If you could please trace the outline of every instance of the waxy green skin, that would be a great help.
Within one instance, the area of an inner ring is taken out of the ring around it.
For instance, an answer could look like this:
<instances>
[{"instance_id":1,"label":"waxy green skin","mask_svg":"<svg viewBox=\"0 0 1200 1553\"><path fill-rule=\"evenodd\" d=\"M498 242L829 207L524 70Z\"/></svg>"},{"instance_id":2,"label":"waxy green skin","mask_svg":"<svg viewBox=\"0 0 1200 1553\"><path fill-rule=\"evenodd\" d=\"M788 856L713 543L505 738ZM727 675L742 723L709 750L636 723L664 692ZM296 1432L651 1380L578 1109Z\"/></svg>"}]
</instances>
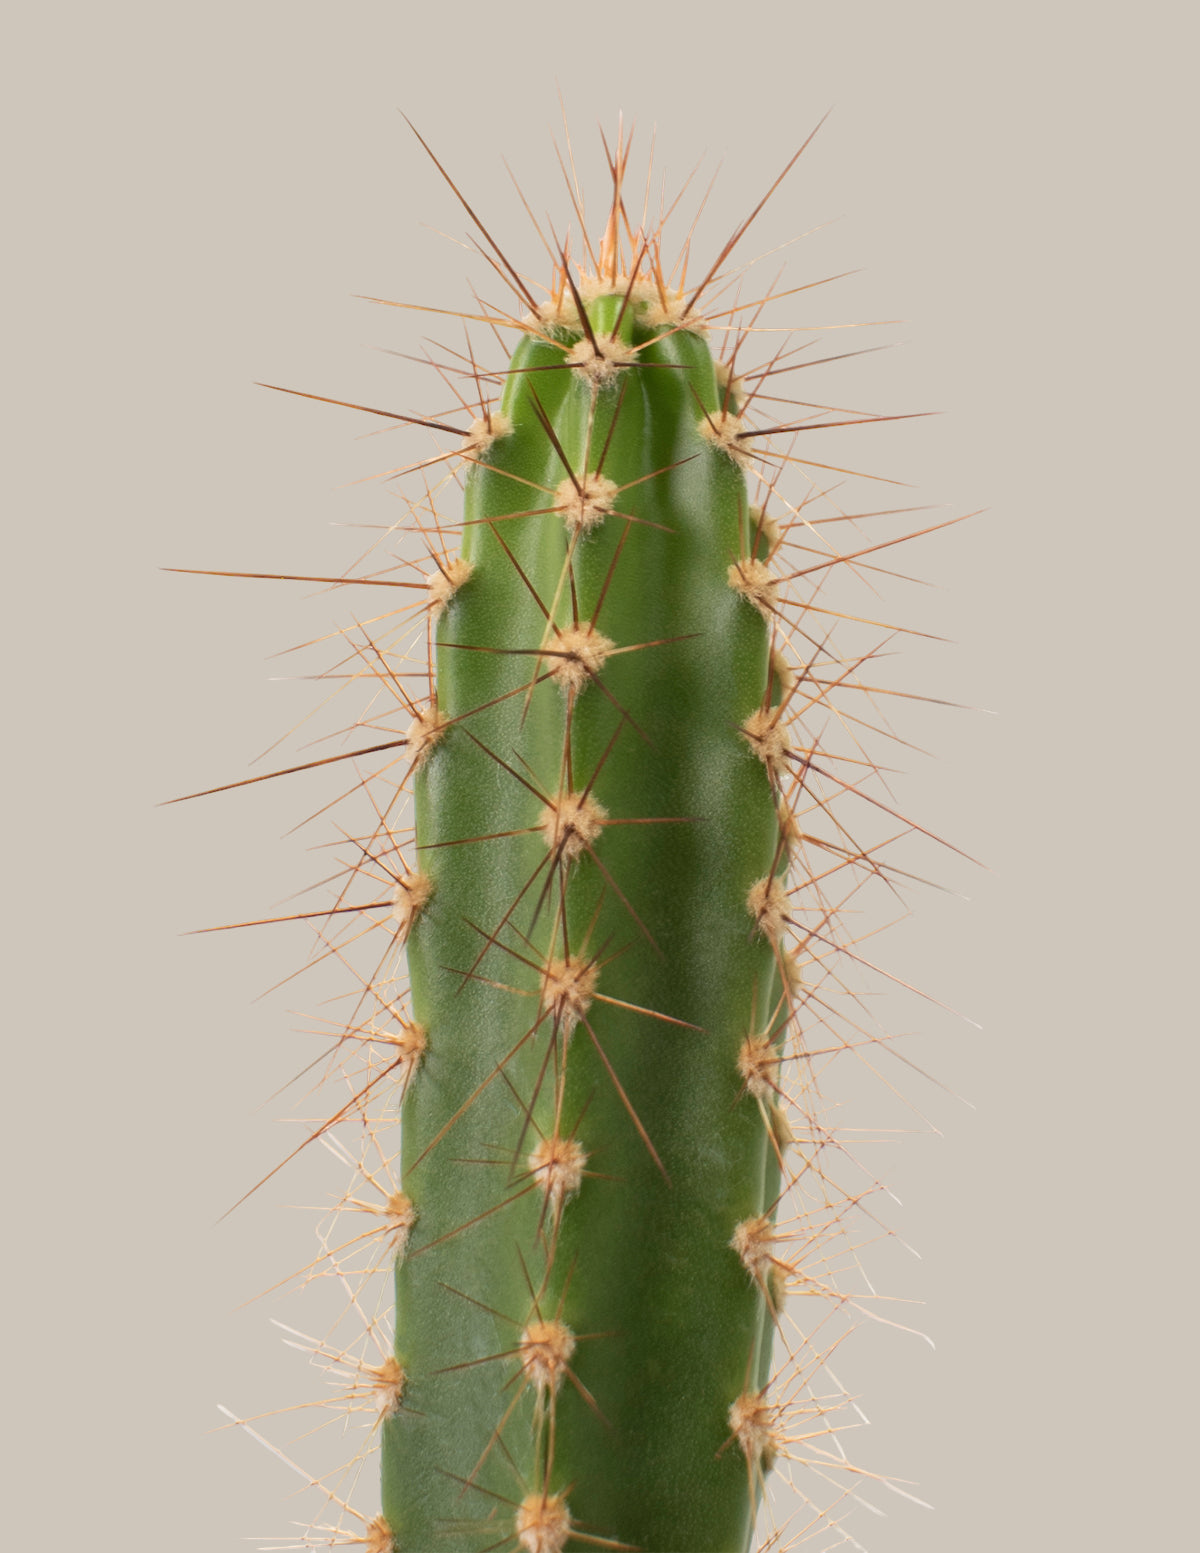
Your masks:
<instances>
[{"instance_id":1,"label":"waxy green skin","mask_svg":"<svg viewBox=\"0 0 1200 1553\"><path fill-rule=\"evenodd\" d=\"M634 305L610 295L588 304L593 329L645 347L600 388L564 365L561 344L529 334L516 349L506 387L501 408L514 427L482 453L467 478L463 554L474 570L444 611L437 630L437 709L452 722L414 776L418 863L435 888L407 943L414 1013L429 1042L402 1109L402 1178L419 1216L396 1270L397 1356L407 1376L401 1409L383 1424L383 1509L399 1550L517 1548L513 1514L526 1493L564 1493L576 1532L654 1553L747 1548L754 1517L751 1471L729 1425L729 1405L765 1383L773 1328L764 1296L729 1245L737 1223L772 1209L779 1169L760 1110L736 1066L742 1041L765 1028L780 996L776 956L746 907L751 885L783 867L778 811L766 770L738 730L768 693L770 636L762 615L728 583L729 568L754 543L745 478L734 459L699 435L702 408L716 418L723 404L706 341L692 331L649 328ZM533 1386L523 1386L515 1348L535 1312L564 1321L579 1341L555 1403L552 1462L538 1454ZM620 488L612 512L574 547L573 588L561 585L570 537L560 512L508 517L548 506L567 472L542 420L547 419L575 473L597 468ZM557 1236L527 1156L554 1127L556 1077L566 1063L561 1132L575 1137L589 1156L580 1192L563 1207ZM595 628L621 648L573 699L549 675L544 604L562 628L591 617L604 593ZM586 787L612 822L570 868L553 867L538 820L545 798ZM569 1038L539 1006L539 966L564 954L563 931L571 954L598 960L595 1000Z\"/></svg>"}]
</instances>

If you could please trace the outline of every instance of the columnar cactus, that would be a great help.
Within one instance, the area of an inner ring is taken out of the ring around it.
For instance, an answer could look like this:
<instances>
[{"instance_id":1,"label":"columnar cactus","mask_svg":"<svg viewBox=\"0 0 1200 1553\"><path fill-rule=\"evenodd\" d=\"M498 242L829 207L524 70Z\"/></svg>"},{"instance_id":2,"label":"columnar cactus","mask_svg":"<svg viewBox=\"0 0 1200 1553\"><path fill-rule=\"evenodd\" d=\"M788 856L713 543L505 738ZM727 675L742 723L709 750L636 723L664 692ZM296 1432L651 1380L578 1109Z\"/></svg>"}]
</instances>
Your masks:
<instances>
[{"instance_id":1,"label":"columnar cactus","mask_svg":"<svg viewBox=\"0 0 1200 1553\"><path fill-rule=\"evenodd\" d=\"M622 194L627 147L617 141L607 215L578 265L562 250L542 300L483 232L518 309L493 314L517 336L507 369L490 375L458 358L479 412L470 426L422 421L454 445L416 467L450 463L463 477L461 520L428 491L412 510L433 562L417 619L431 649L426 699L414 701L403 652L412 609L355 647L355 662L407 725L358 743L377 815L348 872L383 893L357 909L407 955L409 994L398 988L389 950L348 1033L370 1049L369 1078L331 1121L341 1124L400 1101L400 1171L371 1175L382 1244L395 1266L395 1354L368 1368L381 1422L382 1512L357 1539L375 1550L746 1550L768 1470L780 1454L836 1465L832 1400L817 1385L826 1312L815 1297L777 1345L788 1292L832 1298L831 1248L856 1195L835 1186L815 1080L830 1051L856 1038L829 1034L843 956L861 963L838 919L862 882L889 873L876 848L851 841L837 801L845 795L894 816L857 741L865 719L840 705L870 654L843 657L829 643L836 612L819 601L832 570L896 541L838 543L853 518L826 491L849 472L796 456L798 434L873 418L813 407L778 413L781 376L811 358L785 343L757 370L738 372L757 304L716 303L742 225L697 283L667 265L660 229L635 225ZM809 486L789 503L778 482L794 466ZM416 835L400 828L400 793L412 792Z\"/></svg>"}]
</instances>

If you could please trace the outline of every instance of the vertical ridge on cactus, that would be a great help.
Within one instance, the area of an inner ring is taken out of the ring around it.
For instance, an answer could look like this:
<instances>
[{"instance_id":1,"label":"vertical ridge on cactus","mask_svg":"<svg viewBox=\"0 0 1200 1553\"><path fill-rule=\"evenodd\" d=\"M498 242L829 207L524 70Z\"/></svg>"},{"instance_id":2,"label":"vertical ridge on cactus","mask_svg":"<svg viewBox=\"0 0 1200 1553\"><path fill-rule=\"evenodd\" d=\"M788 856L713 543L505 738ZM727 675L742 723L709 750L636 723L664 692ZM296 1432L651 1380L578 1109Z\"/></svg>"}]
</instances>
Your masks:
<instances>
[{"instance_id":1,"label":"vertical ridge on cactus","mask_svg":"<svg viewBox=\"0 0 1200 1553\"><path fill-rule=\"evenodd\" d=\"M400 472L422 477L411 511L431 564L421 582L387 573L319 581L419 588L420 597L348 639L342 673L374 695L350 751L307 764L351 760L371 806L366 832L353 831L336 903L315 915L327 951L346 959L356 937L374 947L333 1065L351 1097L316 1131L355 1167L342 1210L371 1217L367 1232L326 1238L321 1264L355 1291L384 1264L394 1265L394 1350L359 1367L354 1387L371 1398L382 1469L382 1514L331 1540L387 1549L740 1553L751 1545L768 1471L781 1462L824 1479L848 1466L837 1437L846 1398L824 1369L839 1312L870 1313L866 1294L838 1287L849 1218L876 1186L838 1184L848 1151L824 1120L818 1080L831 1057L870 1040L855 1010L854 968L868 965L845 921L864 885L893 882L885 847L915 827L873 790L876 687L863 675L876 651L834 647L833 627L883 624L826 603L830 574L898 541L861 542L862 525L880 514L843 508L836 454L800 459L800 434L882 419L809 403L779 411L787 374L817 360L785 337L757 367L745 364L766 297L729 304L730 261L762 200L694 286L627 192L628 143L617 135L603 231L583 234L584 263L560 247L541 303L453 185L519 310L473 314L516 336L507 365L485 373L471 348L438 366L464 407L466 425L353 407L426 428L454 445ZM894 821L892 834L852 840L850 799ZM424 674L411 676L413 648L429 653ZM813 1499L812 1527L836 1523ZM460 480L462 519L446 510ZM400 1114L399 1149L382 1141Z\"/></svg>"}]
</instances>

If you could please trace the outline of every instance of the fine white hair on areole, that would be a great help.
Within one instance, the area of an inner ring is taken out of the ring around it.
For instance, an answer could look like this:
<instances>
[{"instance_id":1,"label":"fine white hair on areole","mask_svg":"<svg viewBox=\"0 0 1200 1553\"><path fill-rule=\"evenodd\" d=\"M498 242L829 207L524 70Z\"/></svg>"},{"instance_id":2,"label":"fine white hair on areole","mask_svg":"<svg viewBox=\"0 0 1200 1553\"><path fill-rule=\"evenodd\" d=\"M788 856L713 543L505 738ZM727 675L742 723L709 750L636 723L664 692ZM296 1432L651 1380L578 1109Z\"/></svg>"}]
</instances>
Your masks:
<instances>
[{"instance_id":1,"label":"fine white hair on areole","mask_svg":"<svg viewBox=\"0 0 1200 1553\"><path fill-rule=\"evenodd\" d=\"M541 1391L557 1392L577 1343L571 1329L558 1320L534 1320L524 1328L519 1345L519 1353L522 1369L529 1380Z\"/></svg>"},{"instance_id":2,"label":"fine white hair on areole","mask_svg":"<svg viewBox=\"0 0 1200 1553\"><path fill-rule=\"evenodd\" d=\"M380 1418L392 1417L399 1412L407 1379L405 1371L394 1357L389 1355L380 1365L366 1367Z\"/></svg>"},{"instance_id":3,"label":"fine white hair on areole","mask_svg":"<svg viewBox=\"0 0 1200 1553\"><path fill-rule=\"evenodd\" d=\"M564 690L577 693L585 687L590 680L598 675L615 644L611 639L596 631L588 621L583 624L560 630L551 647L544 649L549 667L549 672Z\"/></svg>"},{"instance_id":4,"label":"fine white hair on areole","mask_svg":"<svg viewBox=\"0 0 1200 1553\"><path fill-rule=\"evenodd\" d=\"M412 756L414 770L422 765L432 750L441 740L449 721L439 710L435 701L430 701L417 715L407 730L406 742Z\"/></svg>"},{"instance_id":5,"label":"fine white hair on areole","mask_svg":"<svg viewBox=\"0 0 1200 1553\"><path fill-rule=\"evenodd\" d=\"M788 898L786 887L777 875L758 880L751 888L747 896L747 911L754 917L760 932L774 945L783 936Z\"/></svg>"},{"instance_id":6,"label":"fine white hair on areole","mask_svg":"<svg viewBox=\"0 0 1200 1553\"><path fill-rule=\"evenodd\" d=\"M575 371L586 378L594 385L599 386L611 381L619 369L637 358L636 349L618 338L602 335L591 337L584 335L567 354L566 360Z\"/></svg>"},{"instance_id":7,"label":"fine white hair on areole","mask_svg":"<svg viewBox=\"0 0 1200 1553\"><path fill-rule=\"evenodd\" d=\"M562 1553L570 1536L571 1520L564 1496L541 1493L527 1495L519 1505L515 1518L515 1526L517 1541L526 1553Z\"/></svg>"},{"instance_id":8,"label":"fine white hair on areole","mask_svg":"<svg viewBox=\"0 0 1200 1553\"><path fill-rule=\"evenodd\" d=\"M754 458L743 444L740 435L747 429L741 418L730 411L721 410L712 415L703 414L698 423L698 430L703 438L729 456L742 468L750 467Z\"/></svg>"},{"instance_id":9,"label":"fine white hair on areole","mask_svg":"<svg viewBox=\"0 0 1200 1553\"><path fill-rule=\"evenodd\" d=\"M391 915L397 926L397 931L401 941L406 940L418 915L425 906L433 892L433 880L423 872L412 872L404 875L397 883L393 898Z\"/></svg>"},{"instance_id":10,"label":"fine white hair on areole","mask_svg":"<svg viewBox=\"0 0 1200 1553\"><path fill-rule=\"evenodd\" d=\"M379 1515L374 1518L367 1527L365 1542L365 1553L397 1553L395 1541L389 1524L383 1516Z\"/></svg>"},{"instance_id":11,"label":"fine white hair on areole","mask_svg":"<svg viewBox=\"0 0 1200 1553\"><path fill-rule=\"evenodd\" d=\"M460 453L470 458L478 458L488 451L496 440L510 435L513 430L513 422L504 412L492 411L486 418L474 420L459 449Z\"/></svg>"},{"instance_id":12,"label":"fine white hair on areole","mask_svg":"<svg viewBox=\"0 0 1200 1553\"><path fill-rule=\"evenodd\" d=\"M778 593L778 582L764 562L756 559L741 559L731 564L727 571L727 583L769 620L772 614L777 613Z\"/></svg>"},{"instance_id":13,"label":"fine white hair on areole","mask_svg":"<svg viewBox=\"0 0 1200 1553\"><path fill-rule=\"evenodd\" d=\"M434 621L440 616L448 603L472 574L473 565L461 556L457 556L436 567L428 581L428 605L431 617Z\"/></svg>"},{"instance_id":14,"label":"fine white hair on areole","mask_svg":"<svg viewBox=\"0 0 1200 1553\"><path fill-rule=\"evenodd\" d=\"M549 849L558 853L562 860L569 862L574 861L599 837L608 812L587 793L565 793L541 810L538 823Z\"/></svg>"},{"instance_id":15,"label":"fine white hair on areole","mask_svg":"<svg viewBox=\"0 0 1200 1553\"><path fill-rule=\"evenodd\" d=\"M556 487L554 510L562 514L567 529L573 533L588 533L600 523L612 510L619 488L614 482L602 475L592 473L579 477L565 479Z\"/></svg>"},{"instance_id":16,"label":"fine white hair on areole","mask_svg":"<svg viewBox=\"0 0 1200 1553\"><path fill-rule=\"evenodd\" d=\"M764 1393L743 1392L730 1407L728 1416L731 1429L739 1443L748 1464L769 1471L783 1443L774 1421L777 1409L766 1402Z\"/></svg>"},{"instance_id":17,"label":"fine white hair on areole","mask_svg":"<svg viewBox=\"0 0 1200 1553\"><path fill-rule=\"evenodd\" d=\"M588 1157L584 1149L574 1138L561 1136L557 1132L540 1141L528 1157L528 1165L552 1209L557 1213L566 1201L578 1192Z\"/></svg>"},{"instance_id":18,"label":"fine white hair on areole","mask_svg":"<svg viewBox=\"0 0 1200 1553\"><path fill-rule=\"evenodd\" d=\"M553 958L542 969L541 1005L544 1012L551 1015L555 1026L562 1031L564 1037L569 1037L590 1007L598 976L598 968L594 962L575 956L569 956L565 959Z\"/></svg>"},{"instance_id":19,"label":"fine white hair on areole","mask_svg":"<svg viewBox=\"0 0 1200 1553\"><path fill-rule=\"evenodd\" d=\"M778 710L773 712L758 708L741 724L740 733L766 768L773 782L778 784L787 771L787 758L790 748Z\"/></svg>"}]
</instances>

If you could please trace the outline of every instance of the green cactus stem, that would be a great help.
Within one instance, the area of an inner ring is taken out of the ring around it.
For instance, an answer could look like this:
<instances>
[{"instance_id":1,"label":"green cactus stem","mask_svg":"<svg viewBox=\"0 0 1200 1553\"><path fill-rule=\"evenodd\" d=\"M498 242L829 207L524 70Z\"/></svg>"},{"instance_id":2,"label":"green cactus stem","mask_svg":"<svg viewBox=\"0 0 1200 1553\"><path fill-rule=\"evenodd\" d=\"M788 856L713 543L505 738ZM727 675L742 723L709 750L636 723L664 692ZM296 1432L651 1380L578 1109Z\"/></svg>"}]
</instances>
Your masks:
<instances>
[{"instance_id":1,"label":"green cactus stem","mask_svg":"<svg viewBox=\"0 0 1200 1553\"><path fill-rule=\"evenodd\" d=\"M518 1517L562 1500L576 1526L637 1548L743 1548L749 1535L761 1450L730 1449L730 1411L759 1375L770 1340L771 1278L734 1236L768 1212L777 1185L769 1137L738 1057L780 1002L779 945L786 855L771 774L743 726L775 697L768 625L745 585L755 534L739 447L735 397L721 386L703 332L657 295L651 273L619 274L613 245L586 301L567 288L517 345L499 412L472 433L465 501L464 579L442 612L437 634L437 694L415 782L418 851L429 897L407 939L414 1014L429 1043L403 1109L403 1180L417 1217L397 1272L397 1354L408 1378L404 1404L384 1426L385 1512L401 1546L479 1546L472 1519L487 1523L523 1479ZM550 1527L526 1539L555 1544Z\"/></svg>"}]
</instances>

